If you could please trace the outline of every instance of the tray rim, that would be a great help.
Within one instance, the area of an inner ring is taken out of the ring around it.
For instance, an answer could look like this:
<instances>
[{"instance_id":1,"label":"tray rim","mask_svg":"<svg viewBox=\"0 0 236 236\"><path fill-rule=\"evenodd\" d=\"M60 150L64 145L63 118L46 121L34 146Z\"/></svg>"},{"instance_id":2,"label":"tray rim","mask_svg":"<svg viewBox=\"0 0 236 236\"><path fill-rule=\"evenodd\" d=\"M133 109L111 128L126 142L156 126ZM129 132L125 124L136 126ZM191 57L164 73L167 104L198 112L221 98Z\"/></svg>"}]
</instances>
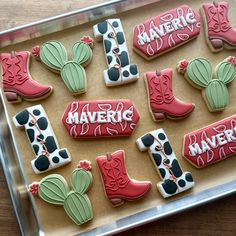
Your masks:
<instances>
[{"instance_id":1,"label":"tray rim","mask_svg":"<svg viewBox=\"0 0 236 236\"><path fill-rule=\"evenodd\" d=\"M79 25L122 12L160 1L161 0L113 0L108 2L107 2L54 16L27 24L9 29L0 32L0 48L4 47L49 34ZM87 231L82 233L84 235L89 235L93 234L100 235L108 235L124 231L180 212L236 193L236 179L217 186L195 193L188 194L178 199L165 204L159 205L115 221ZM25 231L16 201L17 197L11 182L14 177L11 173L7 159L4 155L3 147L1 142L3 137L0 131L0 159L7 186L11 199L18 224L22 235L25 235ZM9 136L12 142L13 151L16 155L16 160L18 165L18 169L24 182L25 191L27 192L28 179L21 160L21 156L18 150L17 144L12 132L11 124L3 97L2 91L0 91L0 115L5 116ZM38 219L34 200L28 193L27 197L30 203L32 213L35 218L34 221L38 235L44 235L39 219ZM68 22L77 16L82 15L87 15L79 22L75 21L68 26L63 25L62 23ZM101 10L106 7L112 7L110 11L103 15L95 14L95 10ZM56 22L58 22L59 27L53 29L49 32L43 30ZM20 31L26 34L20 37L18 34ZM94 14L87 18L88 13L94 13Z\"/></svg>"}]
</instances>

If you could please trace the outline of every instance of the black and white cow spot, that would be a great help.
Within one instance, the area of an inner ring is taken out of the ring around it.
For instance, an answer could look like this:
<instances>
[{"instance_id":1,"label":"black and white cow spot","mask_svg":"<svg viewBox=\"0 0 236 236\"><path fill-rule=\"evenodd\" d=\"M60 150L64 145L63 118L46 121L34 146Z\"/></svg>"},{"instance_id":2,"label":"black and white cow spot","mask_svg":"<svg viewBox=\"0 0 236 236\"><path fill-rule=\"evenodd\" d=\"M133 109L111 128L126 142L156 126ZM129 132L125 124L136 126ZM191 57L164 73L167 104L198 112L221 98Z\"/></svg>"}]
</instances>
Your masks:
<instances>
[{"instance_id":1,"label":"black and white cow spot","mask_svg":"<svg viewBox=\"0 0 236 236\"><path fill-rule=\"evenodd\" d=\"M40 110L36 109L35 110L34 108L33 113L35 116L39 116L41 114Z\"/></svg>"},{"instance_id":2,"label":"black and white cow spot","mask_svg":"<svg viewBox=\"0 0 236 236\"><path fill-rule=\"evenodd\" d=\"M60 149L59 154L63 159L65 159L69 158L68 154L66 150L61 150Z\"/></svg>"},{"instance_id":3,"label":"black and white cow spot","mask_svg":"<svg viewBox=\"0 0 236 236\"><path fill-rule=\"evenodd\" d=\"M108 54L111 50L111 42L110 41L105 39L104 41L104 45L106 54Z\"/></svg>"},{"instance_id":4,"label":"black and white cow spot","mask_svg":"<svg viewBox=\"0 0 236 236\"><path fill-rule=\"evenodd\" d=\"M34 144L33 147L33 149L36 155L38 155L39 147L37 144Z\"/></svg>"},{"instance_id":5,"label":"black and white cow spot","mask_svg":"<svg viewBox=\"0 0 236 236\"><path fill-rule=\"evenodd\" d=\"M123 76L125 77L129 77L130 74L129 71L125 70L124 72L123 70Z\"/></svg>"},{"instance_id":6,"label":"black and white cow spot","mask_svg":"<svg viewBox=\"0 0 236 236\"><path fill-rule=\"evenodd\" d=\"M57 148L57 146L55 140L53 136L48 136L45 140L45 145L47 149L48 152L50 153L54 152Z\"/></svg>"},{"instance_id":7,"label":"black and white cow spot","mask_svg":"<svg viewBox=\"0 0 236 236\"><path fill-rule=\"evenodd\" d=\"M133 64L131 64L130 67L130 73L133 75L137 75L138 73L137 65Z\"/></svg>"},{"instance_id":8,"label":"black and white cow spot","mask_svg":"<svg viewBox=\"0 0 236 236\"><path fill-rule=\"evenodd\" d=\"M113 59L112 56L108 55L107 57L107 61L109 65L111 63Z\"/></svg>"},{"instance_id":9,"label":"black and white cow spot","mask_svg":"<svg viewBox=\"0 0 236 236\"><path fill-rule=\"evenodd\" d=\"M98 30L101 34L105 34L107 31L107 27L108 29L107 24L108 24L107 21L105 21L98 24Z\"/></svg>"},{"instance_id":10,"label":"black and white cow spot","mask_svg":"<svg viewBox=\"0 0 236 236\"><path fill-rule=\"evenodd\" d=\"M52 158L52 161L55 163L59 163L60 159L59 161L59 158L56 156Z\"/></svg>"},{"instance_id":11,"label":"black and white cow spot","mask_svg":"<svg viewBox=\"0 0 236 236\"><path fill-rule=\"evenodd\" d=\"M165 183L162 183L162 186L166 193L171 195L176 193L176 192L178 189L178 187L176 183L175 182L168 179L163 182Z\"/></svg>"},{"instance_id":12,"label":"black and white cow spot","mask_svg":"<svg viewBox=\"0 0 236 236\"><path fill-rule=\"evenodd\" d=\"M118 44L121 45L125 42L125 40L123 32L118 32L117 35L116 34Z\"/></svg>"},{"instance_id":13,"label":"black and white cow spot","mask_svg":"<svg viewBox=\"0 0 236 236\"><path fill-rule=\"evenodd\" d=\"M192 173L186 173L185 177L186 181L191 182L193 182L193 178L191 174Z\"/></svg>"},{"instance_id":14,"label":"black and white cow spot","mask_svg":"<svg viewBox=\"0 0 236 236\"><path fill-rule=\"evenodd\" d=\"M26 130L27 134L27 135L31 143L34 142L35 136L35 134L34 129L28 129Z\"/></svg>"},{"instance_id":15,"label":"black and white cow spot","mask_svg":"<svg viewBox=\"0 0 236 236\"><path fill-rule=\"evenodd\" d=\"M171 155L173 151L172 150L170 143L168 141L166 142L165 142L163 146L165 154L167 155Z\"/></svg>"},{"instance_id":16,"label":"black and white cow spot","mask_svg":"<svg viewBox=\"0 0 236 236\"><path fill-rule=\"evenodd\" d=\"M48 126L48 123L46 118L44 117L40 117L37 122L38 126L39 126L40 130L46 130Z\"/></svg>"},{"instance_id":17,"label":"black and white cow spot","mask_svg":"<svg viewBox=\"0 0 236 236\"><path fill-rule=\"evenodd\" d=\"M186 186L186 182L182 179L181 178L178 182L178 185L183 188L184 187Z\"/></svg>"},{"instance_id":18,"label":"black and white cow spot","mask_svg":"<svg viewBox=\"0 0 236 236\"><path fill-rule=\"evenodd\" d=\"M119 64L123 67L127 66L128 64L129 66L129 62L128 53L126 51L122 51L118 56L117 60L116 58L117 64Z\"/></svg>"},{"instance_id":19,"label":"black and white cow spot","mask_svg":"<svg viewBox=\"0 0 236 236\"><path fill-rule=\"evenodd\" d=\"M29 112L26 110L21 111L23 112L18 113L15 117L15 118L20 125L24 125L27 124L27 123L29 119Z\"/></svg>"},{"instance_id":20,"label":"black and white cow spot","mask_svg":"<svg viewBox=\"0 0 236 236\"><path fill-rule=\"evenodd\" d=\"M178 178L181 177L181 176L183 173L177 160L175 159L174 159L171 164L171 171L173 172L174 176Z\"/></svg>"},{"instance_id":21,"label":"black and white cow spot","mask_svg":"<svg viewBox=\"0 0 236 236\"><path fill-rule=\"evenodd\" d=\"M41 171L45 171L49 168L50 164L50 163L47 157L43 155L41 155L35 160L34 164L37 170Z\"/></svg>"},{"instance_id":22,"label":"black and white cow spot","mask_svg":"<svg viewBox=\"0 0 236 236\"><path fill-rule=\"evenodd\" d=\"M116 28L120 26L119 25L117 21L113 21L112 26Z\"/></svg>"},{"instance_id":23,"label":"black and white cow spot","mask_svg":"<svg viewBox=\"0 0 236 236\"><path fill-rule=\"evenodd\" d=\"M160 154L156 153L152 153L152 155L157 166L160 166L162 162L162 156Z\"/></svg>"},{"instance_id":24,"label":"black and white cow spot","mask_svg":"<svg viewBox=\"0 0 236 236\"><path fill-rule=\"evenodd\" d=\"M150 147L154 142L154 138L151 134L147 134L145 135L141 138L142 142L143 143L145 147Z\"/></svg>"},{"instance_id":25,"label":"black and white cow spot","mask_svg":"<svg viewBox=\"0 0 236 236\"><path fill-rule=\"evenodd\" d=\"M109 68L107 74L108 72L109 79L112 81L117 81L119 79L120 75L120 73L118 69L114 67L110 67L112 68Z\"/></svg>"},{"instance_id":26,"label":"black and white cow spot","mask_svg":"<svg viewBox=\"0 0 236 236\"><path fill-rule=\"evenodd\" d=\"M164 133L159 133L158 136L159 139L163 141L167 138L166 137Z\"/></svg>"}]
</instances>

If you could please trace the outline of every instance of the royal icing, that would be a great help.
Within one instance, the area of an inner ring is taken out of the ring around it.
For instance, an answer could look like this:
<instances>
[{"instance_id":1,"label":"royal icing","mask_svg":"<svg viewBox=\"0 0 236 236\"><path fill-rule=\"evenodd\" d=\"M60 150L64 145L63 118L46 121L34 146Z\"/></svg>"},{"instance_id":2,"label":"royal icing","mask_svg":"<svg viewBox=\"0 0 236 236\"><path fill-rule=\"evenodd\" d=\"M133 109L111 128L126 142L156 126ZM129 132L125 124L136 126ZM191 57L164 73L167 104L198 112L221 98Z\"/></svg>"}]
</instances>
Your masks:
<instances>
[{"instance_id":1,"label":"royal icing","mask_svg":"<svg viewBox=\"0 0 236 236\"><path fill-rule=\"evenodd\" d=\"M122 25L120 19L108 19L94 26L93 25L93 30L95 38L99 41L103 39L104 48L108 65L108 69L104 71L104 79L107 86L115 86L136 81L139 77L138 69L136 64L130 64L129 56L124 33Z\"/></svg>"},{"instance_id":2,"label":"royal icing","mask_svg":"<svg viewBox=\"0 0 236 236\"><path fill-rule=\"evenodd\" d=\"M232 49L236 47L236 30L232 28L228 19L228 12L229 6L228 2L218 2L218 3L214 1L213 3L207 3L202 5L202 8L203 18L205 21L206 34L207 41L212 51L219 51L223 49L225 43L225 48L229 49L233 48Z\"/></svg>"},{"instance_id":3,"label":"royal icing","mask_svg":"<svg viewBox=\"0 0 236 236\"><path fill-rule=\"evenodd\" d=\"M38 183L34 182L29 186L29 190L33 196L37 195L43 200L48 203L56 205L63 205L64 209L67 214L76 224L80 225L92 220L93 216L92 207L89 199L86 193L92 184L92 175L89 170L91 169L91 163L87 161L81 161L77 169L74 170L71 175L71 183L73 190L70 191L67 183L63 176L56 174L52 174L45 177Z\"/></svg>"},{"instance_id":4,"label":"royal icing","mask_svg":"<svg viewBox=\"0 0 236 236\"><path fill-rule=\"evenodd\" d=\"M236 150L236 115L227 118L195 131L192 132L184 136L183 155L189 162L198 168L201 168L215 163L219 161L227 158L235 154Z\"/></svg>"},{"instance_id":5,"label":"royal icing","mask_svg":"<svg viewBox=\"0 0 236 236\"><path fill-rule=\"evenodd\" d=\"M147 59L152 59L176 47L181 45L198 36L200 32L200 15L187 5L182 5L178 7L170 10L143 23L138 25L134 27L133 42L133 47L138 53L142 55Z\"/></svg>"},{"instance_id":6,"label":"royal icing","mask_svg":"<svg viewBox=\"0 0 236 236\"><path fill-rule=\"evenodd\" d=\"M111 154L109 153L103 156L98 156L96 159L101 175L106 195L108 199L109 199L113 206L118 206L122 205L126 201L132 201L138 199L142 197L149 191L151 187L151 183L148 181L142 181L132 180L129 176L126 169L125 162L125 154L124 150L118 150Z\"/></svg>"},{"instance_id":7,"label":"royal icing","mask_svg":"<svg viewBox=\"0 0 236 236\"><path fill-rule=\"evenodd\" d=\"M24 127L25 131L30 143L33 151L37 157L31 161L32 168L36 174L39 174L59 167L68 164L71 160L70 154L66 148L60 149L46 114L42 106L37 104L36 106L32 106L25 109L17 114L13 117L13 121L16 127L19 128Z\"/></svg>"},{"instance_id":8,"label":"royal icing","mask_svg":"<svg viewBox=\"0 0 236 236\"><path fill-rule=\"evenodd\" d=\"M88 37L83 37L80 41L75 43L72 48L72 60L69 61L67 55L65 47L61 43L57 41L49 41L43 44L39 50L37 45L34 49L32 53L35 57L40 59L48 68L59 73L65 84L71 93L75 95L78 94L85 93L87 89L86 73L83 67L87 66L90 62L92 58L92 52L91 48L93 45L93 41Z\"/></svg>"},{"instance_id":9,"label":"royal icing","mask_svg":"<svg viewBox=\"0 0 236 236\"><path fill-rule=\"evenodd\" d=\"M68 104L63 116L62 121L68 132L71 137L75 138L88 138L97 137L95 138L105 137L128 136L132 134L138 122L139 118L139 114L130 100L121 99L123 100L108 100L86 101L74 101Z\"/></svg>"},{"instance_id":10,"label":"royal icing","mask_svg":"<svg viewBox=\"0 0 236 236\"><path fill-rule=\"evenodd\" d=\"M8 101L13 103L20 102L22 99L32 101L39 100L45 98L50 95L53 90L51 86L41 84L33 80L30 74L29 70L30 52L26 51L20 51L22 52L2 53L0 55L0 60L2 67L2 78L3 90L6 97Z\"/></svg>"},{"instance_id":11,"label":"royal icing","mask_svg":"<svg viewBox=\"0 0 236 236\"><path fill-rule=\"evenodd\" d=\"M212 74L212 69L209 61L203 58L199 58L193 59L189 62L186 60L180 61L177 66L177 70L184 75L187 80L196 87L202 90L203 97L207 104L210 111L213 112L225 109L229 102L229 97L228 90L226 85L233 81L236 76L236 59L230 56L216 66L216 74L214 79L212 79L213 75Z\"/></svg>"},{"instance_id":12,"label":"royal icing","mask_svg":"<svg viewBox=\"0 0 236 236\"><path fill-rule=\"evenodd\" d=\"M184 191L194 186L194 182L192 176L190 172L183 172L175 155L175 154L163 129L157 129L146 134L139 138L136 142L138 147L140 151L148 151L149 155L159 174L162 179L162 181L157 184L157 187L163 197L166 198L174 195Z\"/></svg>"},{"instance_id":13,"label":"royal icing","mask_svg":"<svg viewBox=\"0 0 236 236\"><path fill-rule=\"evenodd\" d=\"M176 98L173 94L172 88L172 84L173 70L171 69L164 69L164 70L153 72L145 72L145 79L149 102L150 111L155 122L156 121L162 121L167 117L179 119L188 116L194 109L194 104L190 103L186 103Z\"/></svg>"}]
</instances>

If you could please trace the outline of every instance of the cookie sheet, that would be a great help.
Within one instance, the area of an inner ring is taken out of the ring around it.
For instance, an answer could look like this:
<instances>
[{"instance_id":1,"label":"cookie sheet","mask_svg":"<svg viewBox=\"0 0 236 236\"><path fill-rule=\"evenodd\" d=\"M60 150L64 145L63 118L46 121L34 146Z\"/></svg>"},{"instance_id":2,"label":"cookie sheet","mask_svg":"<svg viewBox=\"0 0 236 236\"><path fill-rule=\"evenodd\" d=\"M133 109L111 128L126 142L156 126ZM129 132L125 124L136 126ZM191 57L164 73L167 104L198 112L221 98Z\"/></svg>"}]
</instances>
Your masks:
<instances>
[{"instance_id":1,"label":"cookie sheet","mask_svg":"<svg viewBox=\"0 0 236 236\"><path fill-rule=\"evenodd\" d=\"M228 182L236 179L236 157L230 158L219 163L200 170L188 163L181 155L184 134L232 115L236 113L236 81L232 82L228 87L230 98L229 106L223 112L215 113L210 113L202 97L201 92L193 87L175 70L173 80L173 91L176 97L184 101L195 103L196 107L194 112L187 118L179 121L167 120L162 123L155 123L152 119L148 109L147 95L143 75L147 71L161 70L169 67L174 69L180 59L189 59L200 56L208 58L213 67L228 56L234 56L234 51L225 50L214 55L209 49L205 40L204 28L201 26L201 32L198 38L151 61L146 61L132 50L132 37L133 27L167 10L185 3L198 11L202 3L207 1L177 1L165 0L142 8L113 16L121 19L125 34L131 62L137 64L141 76L137 82L121 86L110 88L106 87L103 78L103 72L107 67L102 43L95 43L92 62L86 68L88 88L87 93L74 97L69 92L59 75L52 72L35 59L31 58L30 72L33 78L41 83L53 85L54 91L51 96L44 100L32 103L25 101L19 104L10 104L5 101L8 113L10 117L27 107L41 103L46 111L60 146L68 148L72 157L72 162L67 166L39 175L34 173L30 163L34 156L24 130L18 130L11 124L29 182L38 181L48 174L57 173L63 175L69 183L70 175L80 160L86 159L92 162L92 173L94 178L93 187L87 192L93 206L94 220L82 226L75 225L67 216L62 208L47 203L36 197L35 199L38 216L44 232L48 235L72 235L86 231L156 206L164 206L165 204ZM68 103L76 99L82 100L103 99L130 99L140 114L140 120L136 130L131 137L109 139L75 140L70 137L62 123L61 118ZM196 183L194 188L169 199L163 199L157 189L156 184L160 179L147 153L141 153L135 145L136 139L147 132L159 128L164 129L184 171L190 171ZM134 202L127 202L121 207L113 208L104 193L101 179L94 157L123 148L126 153L126 165L130 177L139 180L149 180L153 183L151 190L144 198ZM71 48L75 42L85 35L93 37L92 26L102 20L99 20L46 36L3 48L1 52L29 50L36 45L52 39L60 41L66 47L69 57ZM230 0L229 18L231 25L236 27L236 15L232 13L236 2Z\"/></svg>"}]
</instances>

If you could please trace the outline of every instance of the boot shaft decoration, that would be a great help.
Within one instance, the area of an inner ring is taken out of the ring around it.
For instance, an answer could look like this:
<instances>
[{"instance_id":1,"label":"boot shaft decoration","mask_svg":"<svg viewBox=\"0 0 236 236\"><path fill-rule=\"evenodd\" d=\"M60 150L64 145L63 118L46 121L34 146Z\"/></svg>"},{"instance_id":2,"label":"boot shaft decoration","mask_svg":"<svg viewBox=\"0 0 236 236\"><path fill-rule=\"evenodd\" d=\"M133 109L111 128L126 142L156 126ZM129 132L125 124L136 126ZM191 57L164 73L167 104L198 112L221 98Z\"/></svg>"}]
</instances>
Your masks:
<instances>
[{"instance_id":1,"label":"boot shaft decoration","mask_svg":"<svg viewBox=\"0 0 236 236\"><path fill-rule=\"evenodd\" d=\"M91 186L93 180L92 175L89 170L91 169L91 163L87 161L81 161L77 169L72 172L71 177L72 190L70 191L67 183L65 179L61 175L57 174L52 174L45 177L38 183L34 182L29 186L29 190L33 196L38 195L41 199L50 204L59 205L63 206L67 214L76 224L80 225L92 220L93 216L92 207L89 199L86 193Z\"/></svg>"},{"instance_id":2,"label":"boot shaft decoration","mask_svg":"<svg viewBox=\"0 0 236 236\"><path fill-rule=\"evenodd\" d=\"M136 143L140 151L148 151L150 157L160 176L163 181L159 182L157 185L157 187L163 197L166 198L175 195L188 189L194 186L194 182L191 173L187 172L183 172L175 155L175 154L163 129L159 129L148 133L137 139Z\"/></svg>"},{"instance_id":3,"label":"boot shaft decoration","mask_svg":"<svg viewBox=\"0 0 236 236\"><path fill-rule=\"evenodd\" d=\"M154 121L162 121L169 117L173 119L181 119L187 117L194 109L195 105L190 103L183 102L175 97L172 90L172 85L173 69L164 69L164 70L153 72L147 72L144 74L146 85L146 89L148 94L149 106L152 117Z\"/></svg>"},{"instance_id":4,"label":"boot shaft decoration","mask_svg":"<svg viewBox=\"0 0 236 236\"><path fill-rule=\"evenodd\" d=\"M33 151L36 156L37 157L30 162L35 173L38 174L57 168L63 165L68 164L71 160L70 154L66 148L60 150L57 141L54 135L53 131L46 114L42 106L40 104L35 106L29 107L20 112L13 117L13 121L16 127L19 128L24 127L27 136L31 145Z\"/></svg>"},{"instance_id":5,"label":"boot shaft decoration","mask_svg":"<svg viewBox=\"0 0 236 236\"><path fill-rule=\"evenodd\" d=\"M20 51L22 52L2 53L0 55L0 59L2 67L2 78L3 90L8 102L14 103L21 102L22 98L26 100L31 101L39 100L45 98L50 95L53 90L51 86L42 85L33 80L30 75L29 68L30 52L26 51Z\"/></svg>"},{"instance_id":6,"label":"boot shaft decoration","mask_svg":"<svg viewBox=\"0 0 236 236\"><path fill-rule=\"evenodd\" d=\"M125 153L123 150L119 150L111 154L109 153L103 156L98 156L96 159L101 175L103 181L104 189L108 198L114 207L124 204L124 201L132 201L138 199L142 197L149 191L151 187L151 183L147 181L139 181L133 180L128 176L127 171L125 165Z\"/></svg>"},{"instance_id":7,"label":"boot shaft decoration","mask_svg":"<svg viewBox=\"0 0 236 236\"><path fill-rule=\"evenodd\" d=\"M227 85L235 79L236 75L236 61L235 57L230 56L216 66L216 70L215 74L216 78L212 79L212 69L209 61L203 58L199 58L193 59L189 62L185 60L180 61L177 67L178 72L184 74L186 80L202 91L203 97L206 102L208 107L211 112L219 111L225 109L229 102L229 96L228 92Z\"/></svg>"},{"instance_id":8,"label":"boot shaft decoration","mask_svg":"<svg viewBox=\"0 0 236 236\"><path fill-rule=\"evenodd\" d=\"M108 69L104 71L104 79L106 86L115 86L124 84L136 81L140 77L137 69L137 65L133 64L130 64L130 61L127 48L126 41L122 25L120 19L109 19L97 24L93 26L93 32L96 40L101 41L103 38L104 49L107 59Z\"/></svg>"},{"instance_id":9,"label":"boot shaft decoration","mask_svg":"<svg viewBox=\"0 0 236 236\"><path fill-rule=\"evenodd\" d=\"M67 53L65 48L60 42L56 41L49 41L45 43L40 47L36 45L32 50L32 54L43 63L50 69L55 72L60 73L61 77L69 90L73 95L84 93L87 91L87 86L86 75L85 71L83 67L88 65L92 59L92 52L91 47L93 46L93 42L91 38L84 36L80 41L75 43L72 48L72 60L68 60Z\"/></svg>"}]
</instances>

